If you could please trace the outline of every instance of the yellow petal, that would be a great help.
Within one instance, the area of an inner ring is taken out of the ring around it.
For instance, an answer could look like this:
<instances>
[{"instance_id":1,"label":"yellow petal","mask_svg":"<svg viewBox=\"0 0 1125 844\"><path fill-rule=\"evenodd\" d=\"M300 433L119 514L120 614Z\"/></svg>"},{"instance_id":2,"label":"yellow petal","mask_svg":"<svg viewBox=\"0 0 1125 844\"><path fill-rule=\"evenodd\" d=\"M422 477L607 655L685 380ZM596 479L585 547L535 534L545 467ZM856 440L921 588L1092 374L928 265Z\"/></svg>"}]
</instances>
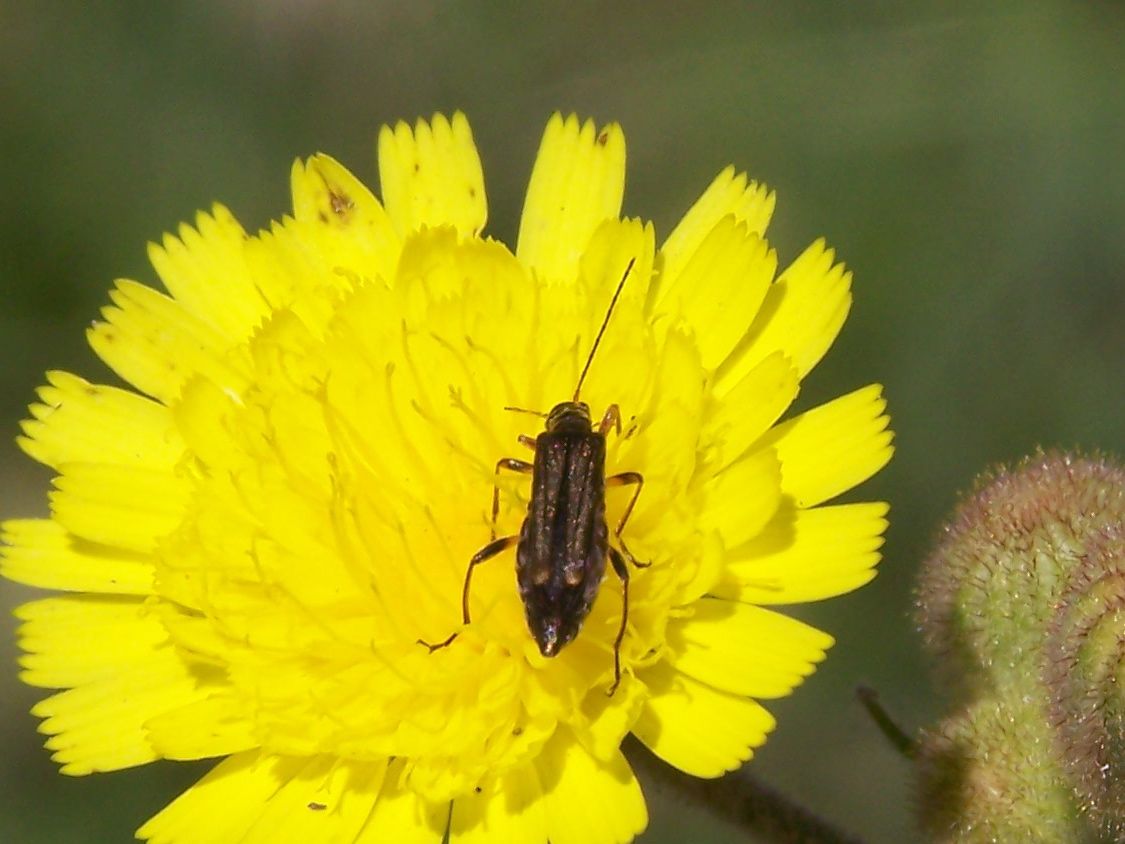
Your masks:
<instances>
[{"instance_id":1,"label":"yellow petal","mask_svg":"<svg viewBox=\"0 0 1125 844\"><path fill-rule=\"evenodd\" d=\"M527 765L513 769L479 792L460 797L454 800L450 823L450 844L494 844L500 842L547 842L548 830L539 780L533 765Z\"/></svg>"},{"instance_id":2,"label":"yellow petal","mask_svg":"<svg viewBox=\"0 0 1125 844\"><path fill-rule=\"evenodd\" d=\"M133 598L80 595L52 597L24 604L16 610L16 615L22 622L18 634L25 655L20 658L22 679L30 685L51 688L66 688L114 678L123 668L155 659L155 652L169 643L167 632L143 601Z\"/></svg>"},{"instance_id":3,"label":"yellow petal","mask_svg":"<svg viewBox=\"0 0 1125 844\"><path fill-rule=\"evenodd\" d=\"M302 761L302 767L276 790L260 807L260 812L246 832L236 840L241 844L305 844L309 842L353 842L368 819L383 783L387 765L385 761L369 762L349 762L329 756L315 756Z\"/></svg>"},{"instance_id":4,"label":"yellow petal","mask_svg":"<svg viewBox=\"0 0 1125 844\"><path fill-rule=\"evenodd\" d=\"M386 762L348 763L322 758L309 759L277 757L262 751L248 751L225 760L137 831L137 837L158 844L195 844L199 842L235 842L268 841L299 843L318 841L352 842L366 819L384 778Z\"/></svg>"},{"instance_id":5,"label":"yellow petal","mask_svg":"<svg viewBox=\"0 0 1125 844\"><path fill-rule=\"evenodd\" d=\"M244 445L231 432L237 430L234 425L238 401L211 381L203 378L196 378L185 384L181 398L171 410L181 436L186 443L192 456L205 466L233 466L245 459Z\"/></svg>"},{"instance_id":6,"label":"yellow petal","mask_svg":"<svg viewBox=\"0 0 1125 844\"><path fill-rule=\"evenodd\" d=\"M37 587L70 591L140 595L152 594L154 566L147 556L134 554L82 540L72 535L56 522L45 520L11 520L0 525L0 540L7 546L0 550L0 574L14 581Z\"/></svg>"},{"instance_id":7,"label":"yellow petal","mask_svg":"<svg viewBox=\"0 0 1125 844\"><path fill-rule=\"evenodd\" d=\"M574 114L564 120L557 112L548 122L533 169L522 214L516 252L518 258L543 278L555 281L571 282L575 276L578 262L596 228L605 220L619 217L624 188L625 170L625 137L617 124L610 124L598 131L590 120L581 125Z\"/></svg>"},{"instance_id":8,"label":"yellow petal","mask_svg":"<svg viewBox=\"0 0 1125 844\"><path fill-rule=\"evenodd\" d=\"M656 314L670 314L687 322L694 331L704 367L712 370L723 361L749 328L760 306L776 270L776 255L758 235L748 230L746 223L737 221L733 215L727 215L717 223L700 244L676 275L670 275L667 266L662 274L654 310Z\"/></svg>"},{"instance_id":9,"label":"yellow petal","mask_svg":"<svg viewBox=\"0 0 1125 844\"><path fill-rule=\"evenodd\" d=\"M250 751L225 760L137 830L136 837L157 844L186 844L192 842L238 841L261 812L263 806L300 767L302 761L290 759L282 760L259 751Z\"/></svg>"},{"instance_id":10,"label":"yellow petal","mask_svg":"<svg viewBox=\"0 0 1125 844\"><path fill-rule=\"evenodd\" d=\"M671 622L668 629L669 661L679 671L724 692L761 698L776 698L786 695L812 673L834 641L831 636L791 618L757 607L725 600L704 598L692 606L692 615Z\"/></svg>"},{"instance_id":11,"label":"yellow petal","mask_svg":"<svg viewBox=\"0 0 1125 844\"><path fill-rule=\"evenodd\" d=\"M650 398L638 408L626 404L621 407L625 415L640 410L637 423L644 435L628 438L612 438L610 461L612 470L634 470L644 466L646 483L677 490L689 483L695 470L695 452L698 436L704 383L700 369L698 348L689 334L674 328L666 336L658 359L636 363L632 369L618 368L607 374L603 368L591 375L589 395L597 401L611 401L621 396L612 385L624 383L645 368L650 368L653 388ZM644 494L638 499L637 508L630 523L633 535L642 535L668 516L666 512L652 509L653 500ZM611 346L605 357L614 360Z\"/></svg>"},{"instance_id":12,"label":"yellow petal","mask_svg":"<svg viewBox=\"0 0 1125 844\"><path fill-rule=\"evenodd\" d=\"M807 508L831 498L869 478L890 460L892 434L887 428L890 419L884 412L886 404L880 385L869 385L804 413L774 428L761 442L775 447L782 466L782 491L794 498L798 507Z\"/></svg>"},{"instance_id":13,"label":"yellow petal","mask_svg":"<svg viewBox=\"0 0 1125 844\"><path fill-rule=\"evenodd\" d=\"M733 167L728 166L715 179L677 225L660 249L664 259L664 276L668 278L678 277L688 262L719 221L730 214L737 222L745 224L748 231L763 237L775 206L775 194L756 182L748 181L745 173L736 173Z\"/></svg>"},{"instance_id":14,"label":"yellow petal","mask_svg":"<svg viewBox=\"0 0 1125 844\"><path fill-rule=\"evenodd\" d=\"M229 755L258 747L261 742L255 734L253 722L248 716L242 703L235 700L232 694L217 691L208 697L169 711L148 720L145 724L151 745L163 759L190 760Z\"/></svg>"},{"instance_id":15,"label":"yellow petal","mask_svg":"<svg viewBox=\"0 0 1125 844\"><path fill-rule=\"evenodd\" d=\"M746 373L736 384L732 384L720 402L715 403L714 409L706 421L704 440L714 444L706 462L717 469L723 468L746 451L789 407L799 390L799 376L791 361L782 352L775 352L764 359Z\"/></svg>"},{"instance_id":16,"label":"yellow petal","mask_svg":"<svg viewBox=\"0 0 1125 844\"><path fill-rule=\"evenodd\" d=\"M813 601L845 593L873 579L887 521L888 505L879 502L817 507L804 510L786 506L760 535L731 552L726 581L716 589L717 594L756 604L787 604Z\"/></svg>"},{"instance_id":17,"label":"yellow petal","mask_svg":"<svg viewBox=\"0 0 1125 844\"><path fill-rule=\"evenodd\" d=\"M596 305L582 309L582 318L588 321L575 327L581 329L579 368L585 363L599 330L605 325L600 343L581 388L581 398L595 408L601 409L620 399L622 367L632 376L636 370L628 368L627 353L621 349L621 337L629 335L629 319L643 311L654 259L655 238L653 226L636 220L607 220L598 227L581 259L578 271L578 285ZM551 402L574 391L575 382L560 386L565 392L552 394ZM609 308L623 278L624 282L611 314ZM628 277L623 274L633 261ZM536 379L547 381L548 376ZM608 312L609 322L604 321Z\"/></svg>"},{"instance_id":18,"label":"yellow petal","mask_svg":"<svg viewBox=\"0 0 1125 844\"><path fill-rule=\"evenodd\" d=\"M397 234L395 247L372 257L352 237L318 221L302 221L286 218L281 222L274 222L268 231L263 231L248 245L248 260L253 263L256 276L262 279L263 291L274 309L270 322L289 311L320 336L336 313L339 301L364 280L375 279L381 284L388 284L398 260Z\"/></svg>"},{"instance_id":19,"label":"yellow petal","mask_svg":"<svg viewBox=\"0 0 1125 844\"><path fill-rule=\"evenodd\" d=\"M21 426L25 435L17 440L26 453L38 461L54 468L68 462L93 461L171 469L183 455L183 447L170 415L164 406L131 392L113 387L92 384L79 377L59 370L47 373L49 384L37 390L40 402L29 407L33 419L24 421ZM119 435L124 430L129 432L128 436Z\"/></svg>"},{"instance_id":20,"label":"yellow petal","mask_svg":"<svg viewBox=\"0 0 1125 844\"><path fill-rule=\"evenodd\" d=\"M624 844L641 832L647 824L647 811L640 787L624 757L618 752L611 761L601 762L590 755L565 727L560 727L534 762L544 795L550 844Z\"/></svg>"},{"instance_id":21,"label":"yellow petal","mask_svg":"<svg viewBox=\"0 0 1125 844\"><path fill-rule=\"evenodd\" d=\"M440 844L444 837L449 817L449 803L433 803L425 800L403 784L401 775L407 760L391 761L376 802L366 824L355 839L355 844L385 844L390 841L399 844Z\"/></svg>"},{"instance_id":22,"label":"yellow petal","mask_svg":"<svg viewBox=\"0 0 1125 844\"><path fill-rule=\"evenodd\" d=\"M766 524L776 511L781 499L782 466L772 448L764 447L740 459L711 480L707 487L707 507L700 515L700 526L705 529L719 531L728 549L756 535Z\"/></svg>"},{"instance_id":23,"label":"yellow petal","mask_svg":"<svg viewBox=\"0 0 1125 844\"><path fill-rule=\"evenodd\" d=\"M775 725L775 719L755 700L721 692L676 671L665 662L639 673L640 678L649 686L652 696L633 729L634 734L659 757L684 772L701 777L717 777L739 766L753 755L753 748L761 745Z\"/></svg>"},{"instance_id":24,"label":"yellow petal","mask_svg":"<svg viewBox=\"0 0 1125 844\"><path fill-rule=\"evenodd\" d=\"M43 700L32 709L32 714L46 719L39 730L51 736L46 743L63 774L78 775L123 768L149 762L159 757L148 738L145 724L150 718L203 697L196 677L170 645L155 645L153 640L160 634L141 617L133 624L124 623L95 625L94 611L85 612L89 627L75 623L72 635L87 638L89 648L97 646L110 655L102 658L59 644L57 635L25 640L24 646L40 654L43 665L34 669L44 680L72 679L81 670L104 676ZM136 633L138 643L131 642L130 633Z\"/></svg>"},{"instance_id":25,"label":"yellow petal","mask_svg":"<svg viewBox=\"0 0 1125 844\"><path fill-rule=\"evenodd\" d=\"M79 463L62 466L63 475L55 479L56 490L50 494L53 515L60 525L80 538L96 543L142 553L152 553L160 539L168 534L181 523L190 494L190 483L166 471L99 464Z\"/></svg>"},{"instance_id":26,"label":"yellow petal","mask_svg":"<svg viewBox=\"0 0 1125 844\"><path fill-rule=\"evenodd\" d=\"M242 370L227 359L231 340L172 300L152 289L128 280L119 280L110 295L115 306L102 309L105 322L96 323L86 332L91 347L117 374L143 392L167 404L173 402L185 380L200 373L229 389L240 392L246 380Z\"/></svg>"},{"instance_id":27,"label":"yellow petal","mask_svg":"<svg viewBox=\"0 0 1125 844\"><path fill-rule=\"evenodd\" d=\"M197 216L195 229L185 224L179 227L178 237L166 233L160 246L150 242L148 252L149 258L165 287L185 310L224 336L231 343L245 341L268 310L245 258L247 234L228 209L216 203L210 215L201 211Z\"/></svg>"},{"instance_id":28,"label":"yellow petal","mask_svg":"<svg viewBox=\"0 0 1125 844\"><path fill-rule=\"evenodd\" d=\"M298 231L306 261L322 264L321 276L326 270L339 274L350 274L357 278L393 279L400 240L386 211L369 189L339 162L324 154L318 154L306 162L296 161L290 174L295 219L283 228ZM308 283L309 276L304 267L292 267L291 273L267 273L263 283L271 285L266 295L275 309L292 306ZM287 284L274 286L272 280L287 277ZM292 265L283 259L283 267Z\"/></svg>"},{"instance_id":29,"label":"yellow petal","mask_svg":"<svg viewBox=\"0 0 1125 844\"><path fill-rule=\"evenodd\" d=\"M462 113L456 112L451 121L439 114L434 116L431 125L419 119L413 131L405 122L399 122L394 129L383 127L378 138L378 160L383 199L388 213L401 235L425 226L452 225L461 235L474 236L483 230L487 217L487 209L481 165L468 122Z\"/></svg>"},{"instance_id":30,"label":"yellow petal","mask_svg":"<svg viewBox=\"0 0 1125 844\"><path fill-rule=\"evenodd\" d=\"M716 533L707 533L701 537L696 567L693 572L689 566L684 566L680 560L672 560L678 570L685 570L678 588L674 593L673 606L683 606L696 602L702 595L710 593L720 580L726 560L726 554L724 544L720 535Z\"/></svg>"},{"instance_id":31,"label":"yellow petal","mask_svg":"<svg viewBox=\"0 0 1125 844\"><path fill-rule=\"evenodd\" d=\"M779 277L771 287L753 325L720 369L718 387L721 392L761 360L776 351L782 351L792 360L802 378L813 368L830 346L845 321L851 302L850 286L852 277L842 264L833 264L834 252L827 248L823 240L818 240L808 247Z\"/></svg>"},{"instance_id":32,"label":"yellow petal","mask_svg":"<svg viewBox=\"0 0 1125 844\"><path fill-rule=\"evenodd\" d=\"M595 317L594 332L601 326L613 295L624 277L625 269L633 262L615 307L625 311L627 302L643 303L648 291L655 254L655 232L652 224L633 219L626 220L608 219L600 224L591 236L587 247L580 260L578 276L580 286L589 291L593 302L604 303L604 307L589 308L588 312Z\"/></svg>"},{"instance_id":33,"label":"yellow petal","mask_svg":"<svg viewBox=\"0 0 1125 844\"><path fill-rule=\"evenodd\" d=\"M596 687L586 694L570 723L573 733L588 751L597 759L607 761L615 757L620 745L621 737L626 734L639 713L644 701L644 689L640 683L631 682L631 678L623 675L621 683L612 697L606 694L604 688Z\"/></svg>"}]
</instances>

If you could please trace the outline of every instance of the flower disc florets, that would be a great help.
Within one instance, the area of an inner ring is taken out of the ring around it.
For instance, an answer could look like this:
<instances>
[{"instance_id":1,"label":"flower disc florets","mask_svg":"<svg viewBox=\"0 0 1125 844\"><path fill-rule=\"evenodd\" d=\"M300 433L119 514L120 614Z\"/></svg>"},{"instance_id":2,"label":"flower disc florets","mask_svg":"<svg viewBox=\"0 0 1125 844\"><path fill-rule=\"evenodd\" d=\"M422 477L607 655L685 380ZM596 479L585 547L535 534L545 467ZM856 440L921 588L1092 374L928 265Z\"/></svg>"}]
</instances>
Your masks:
<instances>
[{"instance_id":1,"label":"flower disc florets","mask_svg":"<svg viewBox=\"0 0 1125 844\"><path fill-rule=\"evenodd\" d=\"M482 236L486 211L480 166L465 119L384 130L378 146L383 202L325 155L293 167L294 215L251 238L221 206L150 251L169 296L123 281L90 340L100 357L147 397L54 372L25 428L25 449L60 472L50 520L7 522L6 576L76 593L23 607L26 681L66 690L36 707L64 772L85 773L167 758L231 757L140 831L153 841L253 840L427 841L499 835L522 841L625 841L646 823L643 797L618 747L630 730L668 762L699 776L716 776L746 760L774 723L756 699L786 695L822 659L831 637L760 606L834 596L870 580L885 523L883 504L818 505L876 472L891 455L884 404L875 385L775 425L839 329L848 310L850 277L818 241L775 281L776 257L764 240L774 195L725 170L658 249L653 226L620 218L625 145L619 128L552 119L536 162L515 251ZM502 457L535 460L519 437L535 438L554 405L581 398L596 420L615 403L623 425L606 433L606 473L639 472L644 490L617 536L634 489L610 485L605 492L610 545L632 551L628 592L610 567L578 635L554 657L543 657L529 631L509 551L475 568L468 600L472 623L461 623L467 561L493 536L518 535L529 504L528 476L497 471ZM629 274L581 391L574 389L625 269ZM614 644L627 608L617 687ZM74 630L104 650L75 645Z\"/></svg>"}]
</instances>

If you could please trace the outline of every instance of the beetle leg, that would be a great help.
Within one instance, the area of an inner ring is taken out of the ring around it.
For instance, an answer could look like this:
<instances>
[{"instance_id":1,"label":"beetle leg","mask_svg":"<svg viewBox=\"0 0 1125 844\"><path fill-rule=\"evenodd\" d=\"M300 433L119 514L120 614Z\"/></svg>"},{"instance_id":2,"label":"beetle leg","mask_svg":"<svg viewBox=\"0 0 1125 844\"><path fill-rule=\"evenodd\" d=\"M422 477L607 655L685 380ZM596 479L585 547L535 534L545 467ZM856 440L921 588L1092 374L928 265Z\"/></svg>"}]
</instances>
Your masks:
<instances>
[{"instance_id":1,"label":"beetle leg","mask_svg":"<svg viewBox=\"0 0 1125 844\"><path fill-rule=\"evenodd\" d=\"M496 525L499 509L499 484L494 481L491 513L490 542L474 555L467 568L462 593L462 606L463 624L468 625L470 621L469 598L472 572L476 565L498 554L518 541L518 536L514 535L500 539L496 539ZM513 458L502 458L496 462L494 474L497 479L501 469L523 473L530 473L533 469L533 465L524 461ZM460 633L455 632L439 643L430 643L420 639L416 641L428 648L431 653L452 643Z\"/></svg>"},{"instance_id":2,"label":"beetle leg","mask_svg":"<svg viewBox=\"0 0 1125 844\"><path fill-rule=\"evenodd\" d=\"M473 569L478 565L497 555L518 542L518 534L491 541L477 552L471 559L466 570L462 594L462 606L463 624L467 626L471 622L469 604L469 599ZM424 645L432 653L451 644L461 632L457 630L444 640L438 643L430 643L418 638L418 643Z\"/></svg>"},{"instance_id":3,"label":"beetle leg","mask_svg":"<svg viewBox=\"0 0 1125 844\"><path fill-rule=\"evenodd\" d=\"M636 488L630 501L615 528L615 535L629 561L638 568L646 568L651 565L651 562L640 563L629 550L622 536L623 529L631 514L643 488L644 480L642 474L635 472L624 472L606 477L605 483L607 487L614 486L635 485Z\"/></svg>"},{"instance_id":4,"label":"beetle leg","mask_svg":"<svg viewBox=\"0 0 1125 844\"><path fill-rule=\"evenodd\" d=\"M533 450L536 448L536 442L535 438L522 434L518 436L518 441L523 445Z\"/></svg>"},{"instance_id":5,"label":"beetle leg","mask_svg":"<svg viewBox=\"0 0 1125 844\"><path fill-rule=\"evenodd\" d=\"M628 568L622 555L615 547L609 546L608 551L611 563L616 573L622 581L623 593L623 602L621 623L614 642L614 682L606 694L612 697L619 685L621 679L620 650L625 633L628 619L629 589L629 575Z\"/></svg>"},{"instance_id":6,"label":"beetle leg","mask_svg":"<svg viewBox=\"0 0 1125 844\"><path fill-rule=\"evenodd\" d=\"M533 464L514 458L502 458L496 462L494 477L498 479L501 468L511 471L527 474L533 472ZM494 481L491 515L490 540L496 540L496 526L499 508L499 486L496 480Z\"/></svg>"},{"instance_id":7,"label":"beetle leg","mask_svg":"<svg viewBox=\"0 0 1125 844\"><path fill-rule=\"evenodd\" d=\"M607 433L611 428L615 428L618 435L621 433L621 421L619 408L617 404L610 404L607 408L597 428L598 432L603 435Z\"/></svg>"}]
</instances>

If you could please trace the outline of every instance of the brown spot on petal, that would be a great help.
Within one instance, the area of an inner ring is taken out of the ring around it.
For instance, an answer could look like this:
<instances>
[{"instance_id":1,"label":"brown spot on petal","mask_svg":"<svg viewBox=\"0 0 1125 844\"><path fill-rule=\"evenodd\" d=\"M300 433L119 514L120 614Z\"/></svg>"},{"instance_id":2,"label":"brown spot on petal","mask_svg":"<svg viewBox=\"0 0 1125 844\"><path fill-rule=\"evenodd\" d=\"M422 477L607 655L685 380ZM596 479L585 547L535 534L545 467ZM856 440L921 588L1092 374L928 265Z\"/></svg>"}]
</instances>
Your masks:
<instances>
[{"instance_id":1,"label":"brown spot on petal","mask_svg":"<svg viewBox=\"0 0 1125 844\"><path fill-rule=\"evenodd\" d=\"M354 203L350 197L337 189L329 188L328 196L331 209L338 217L345 217L354 206Z\"/></svg>"}]
</instances>

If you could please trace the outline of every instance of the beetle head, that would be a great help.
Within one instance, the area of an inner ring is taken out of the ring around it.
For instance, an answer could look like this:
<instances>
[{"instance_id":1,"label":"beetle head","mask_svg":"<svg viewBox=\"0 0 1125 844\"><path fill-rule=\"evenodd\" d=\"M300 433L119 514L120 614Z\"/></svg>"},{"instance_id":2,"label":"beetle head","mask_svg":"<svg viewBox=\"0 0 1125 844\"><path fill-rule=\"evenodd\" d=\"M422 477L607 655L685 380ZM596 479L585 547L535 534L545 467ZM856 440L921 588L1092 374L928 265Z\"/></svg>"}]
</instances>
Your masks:
<instances>
[{"instance_id":1,"label":"beetle head","mask_svg":"<svg viewBox=\"0 0 1125 844\"><path fill-rule=\"evenodd\" d=\"M592 429L590 411L588 406L585 402L577 401L569 401L559 403L553 407L547 416L545 427L547 432L564 432L589 433Z\"/></svg>"}]
</instances>

